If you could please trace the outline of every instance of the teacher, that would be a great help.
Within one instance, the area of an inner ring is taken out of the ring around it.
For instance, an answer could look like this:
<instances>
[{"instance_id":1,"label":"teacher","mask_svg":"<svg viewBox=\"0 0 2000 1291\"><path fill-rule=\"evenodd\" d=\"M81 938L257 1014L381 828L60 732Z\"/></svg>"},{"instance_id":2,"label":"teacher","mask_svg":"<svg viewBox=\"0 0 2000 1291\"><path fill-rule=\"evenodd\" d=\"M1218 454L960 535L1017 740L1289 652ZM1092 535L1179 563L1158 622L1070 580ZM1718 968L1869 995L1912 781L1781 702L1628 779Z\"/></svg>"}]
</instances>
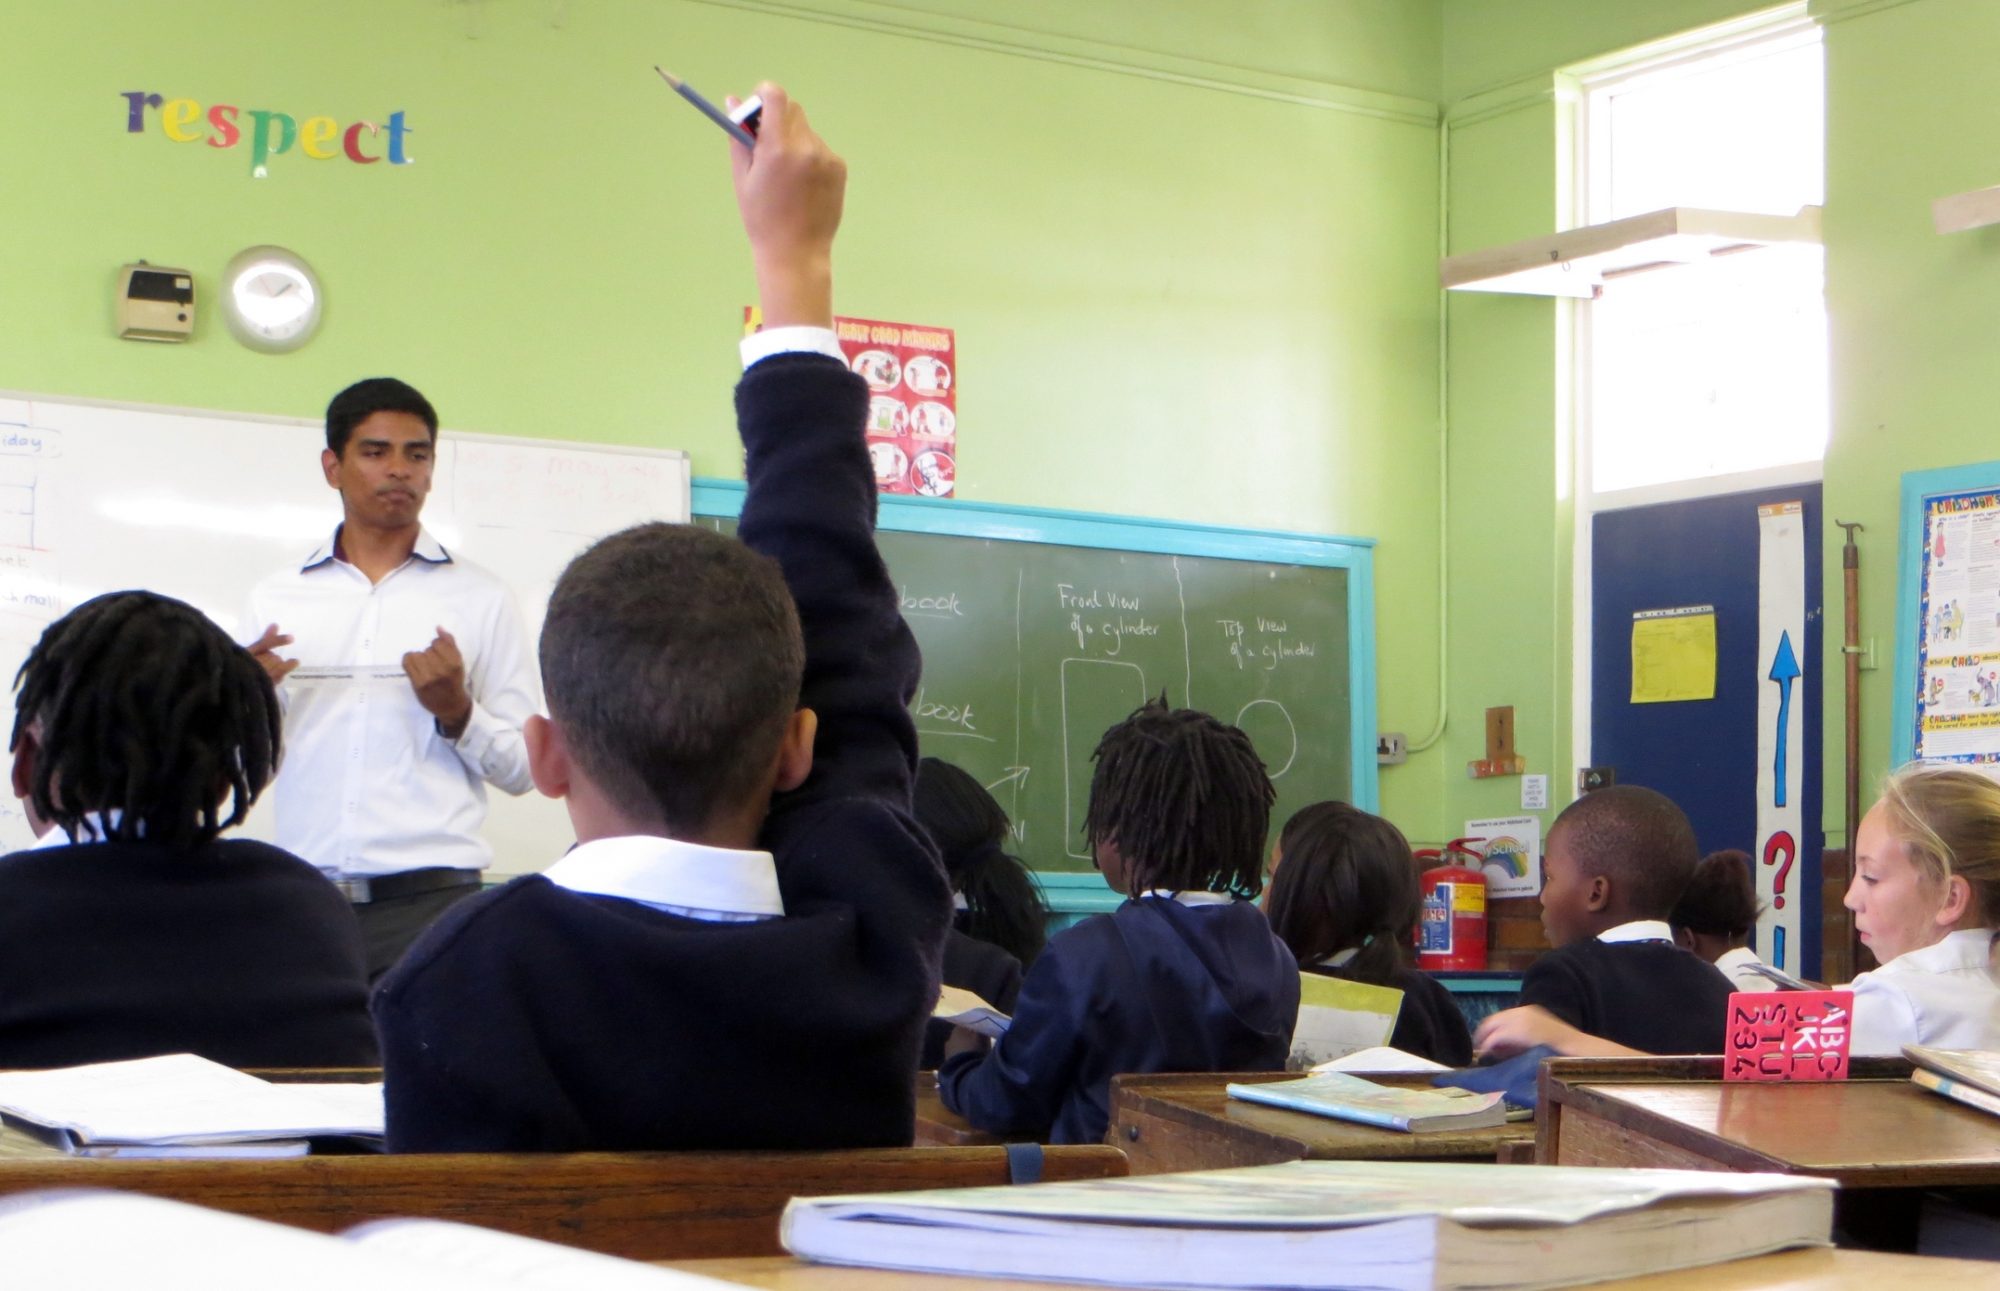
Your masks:
<instances>
[{"instance_id":1,"label":"teacher","mask_svg":"<svg viewBox=\"0 0 2000 1291\"><path fill-rule=\"evenodd\" d=\"M418 522L432 480L439 419L422 393L394 378L370 378L342 390L328 405L322 466L326 482L342 496L343 520L329 538L299 563L263 579L252 592L245 630L255 638L248 648L279 686L285 706L284 757L275 785L278 844L317 865L343 888L362 924L371 978L382 975L438 913L478 889L492 849L478 833L486 812L486 783L518 796L531 786L521 727L540 705L537 676L518 607L501 581L442 547Z\"/></svg>"}]
</instances>

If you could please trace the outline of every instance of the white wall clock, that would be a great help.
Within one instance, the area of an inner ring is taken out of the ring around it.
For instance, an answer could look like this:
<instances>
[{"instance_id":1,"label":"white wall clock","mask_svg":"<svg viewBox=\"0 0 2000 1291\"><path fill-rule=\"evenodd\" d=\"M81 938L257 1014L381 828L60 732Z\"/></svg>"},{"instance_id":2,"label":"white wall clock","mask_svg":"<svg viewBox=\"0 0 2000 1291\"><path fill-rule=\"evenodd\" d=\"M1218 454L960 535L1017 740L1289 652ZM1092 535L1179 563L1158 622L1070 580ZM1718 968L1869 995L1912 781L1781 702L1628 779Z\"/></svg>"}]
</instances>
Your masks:
<instances>
[{"instance_id":1,"label":"white wall clock","mask_svg":"<svg viewBox=\"0 0 2000 1291\"><path fill-rule=\"evenodd\" d=\"M221 295L224 315L230 331L244 345L264 352L279 353L295 350L314 337L322 319L324 295L316 274L300 257L282 248L268 245L248 248L235 255L224 269Z\"/></svg>"}]
</instances>

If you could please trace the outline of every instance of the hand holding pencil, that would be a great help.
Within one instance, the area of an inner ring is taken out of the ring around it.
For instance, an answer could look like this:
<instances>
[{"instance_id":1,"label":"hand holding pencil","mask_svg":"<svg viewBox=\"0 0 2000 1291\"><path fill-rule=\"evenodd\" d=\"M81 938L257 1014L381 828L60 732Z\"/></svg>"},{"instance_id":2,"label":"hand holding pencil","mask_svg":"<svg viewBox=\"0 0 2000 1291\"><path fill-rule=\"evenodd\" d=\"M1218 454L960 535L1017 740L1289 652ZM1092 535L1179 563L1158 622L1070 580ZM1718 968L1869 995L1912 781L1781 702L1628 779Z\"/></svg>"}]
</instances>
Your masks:
<instances>
[{"instance_id":1,"label":"hand holding pencil","mask_svg":"<svg viewBox=\"0 0 2000 1291\"><path fill-rule=\"evenodd\" d=\"M795 325L832 327L831 249L842 215L847 166L811 128L803 111L779 86L766 81L758 90L763 105L755 149L730 142L732 172L742 221L751 246L764 324L768 327Z\"/></svg>"}]
</instances>

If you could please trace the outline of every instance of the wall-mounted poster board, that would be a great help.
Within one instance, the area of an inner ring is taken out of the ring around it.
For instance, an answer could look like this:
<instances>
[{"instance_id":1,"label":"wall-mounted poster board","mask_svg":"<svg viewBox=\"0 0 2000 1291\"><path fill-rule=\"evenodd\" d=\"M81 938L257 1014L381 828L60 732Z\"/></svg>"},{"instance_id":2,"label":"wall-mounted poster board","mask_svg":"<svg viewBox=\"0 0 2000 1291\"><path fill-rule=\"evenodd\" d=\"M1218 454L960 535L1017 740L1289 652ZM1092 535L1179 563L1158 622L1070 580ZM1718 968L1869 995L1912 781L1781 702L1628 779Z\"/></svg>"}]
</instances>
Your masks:
<instances>
[{"instance_id":1,"label":"wall-mounted poster board","mask_svg":"<svg viewBox=\"0 0 2000 1291\"><path fill-rule=\"evenodd\" d=\"M1298 808L1327 797L1376 808L1372 571L1372 542L920 498L882 497L879 504L878 539L924 659L923 682L913 706L923 752L962 766L991 789L1014 823L1013 850L1038 871L1056 909L1074 912L1117 904L1095 871L1081 834L1095 746L1105 730L1153 695L1204 709L1246 730L1266 763L1278 793L1273 829ZM741 507L740 483L695 481L694 513L726 529Z\"/></svg>"},{"instance_id":2,"label":"wall-mounted poster board","mask_svg":"<svg viewBox=\"0 0 2000 1291\"><path fill-rule=\"evenodd\" d=\"M188 601L235 635L253 583L324 542L341 518L340 500L321 475L324 428L317 422L0 392L0 676L7 684L46 625L100 592L140 587ZM442 434L423 522L448 549L485 567L511 588L534 639L551 590L567 561L595 538L644 520L688 518L688 458L679 452L459 433L448 428ZM519 798L491 789L484 835L494 847L494 876L539 870L564 853L574 838L564 805L531 792ZM27 845L33 837L12 795L0 795L0 852ZM249 837L270 838L273 824L268 794L242 829Z\"/></svg>"},{"instance_id":3,"label":"wall-mounted poster board","mask_svg":"<svg viewBox=\"0 0 2000 1291\"><path fill-rule=\"evenodd\" d=\"M1902 481L1896 667L1891 754L1895 766L1911 760L1959 762L2000 776L2000 462L1904 474Z\"/></svg>"}]
</instances>

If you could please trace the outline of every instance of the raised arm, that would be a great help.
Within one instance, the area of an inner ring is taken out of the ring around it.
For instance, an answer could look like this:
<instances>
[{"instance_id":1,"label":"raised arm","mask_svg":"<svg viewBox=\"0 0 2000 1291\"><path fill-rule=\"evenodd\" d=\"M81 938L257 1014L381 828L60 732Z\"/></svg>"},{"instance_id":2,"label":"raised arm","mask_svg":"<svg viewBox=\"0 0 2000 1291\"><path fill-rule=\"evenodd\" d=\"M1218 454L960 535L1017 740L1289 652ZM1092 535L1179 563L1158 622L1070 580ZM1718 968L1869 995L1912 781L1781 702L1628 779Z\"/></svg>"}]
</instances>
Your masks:
<instances>
[{"instance_id":1,"label":"raised arm","mask_svg":"<svg viewBox=\"0 0 2000 1291\"><path fill-rule=\"evenodd\" d=\"M831 250L842 209L846 166L815 133L782 89L768 83L758 89L764 105L756 148L731 145L737 197L752 254L766 331L758 340L776 352L752 361L736 391L737 418L745 447L748 489L738 529L744 543L778 561L798 607L807 651L801 703L818 716L814 771L797 796L875 796L906 805L916 756L915 730L906 708L918 679L919 657L874 540L875 492L863 434L868 399L865 382L845 369L832 330Z\"/></svg>"}]
</instances>

